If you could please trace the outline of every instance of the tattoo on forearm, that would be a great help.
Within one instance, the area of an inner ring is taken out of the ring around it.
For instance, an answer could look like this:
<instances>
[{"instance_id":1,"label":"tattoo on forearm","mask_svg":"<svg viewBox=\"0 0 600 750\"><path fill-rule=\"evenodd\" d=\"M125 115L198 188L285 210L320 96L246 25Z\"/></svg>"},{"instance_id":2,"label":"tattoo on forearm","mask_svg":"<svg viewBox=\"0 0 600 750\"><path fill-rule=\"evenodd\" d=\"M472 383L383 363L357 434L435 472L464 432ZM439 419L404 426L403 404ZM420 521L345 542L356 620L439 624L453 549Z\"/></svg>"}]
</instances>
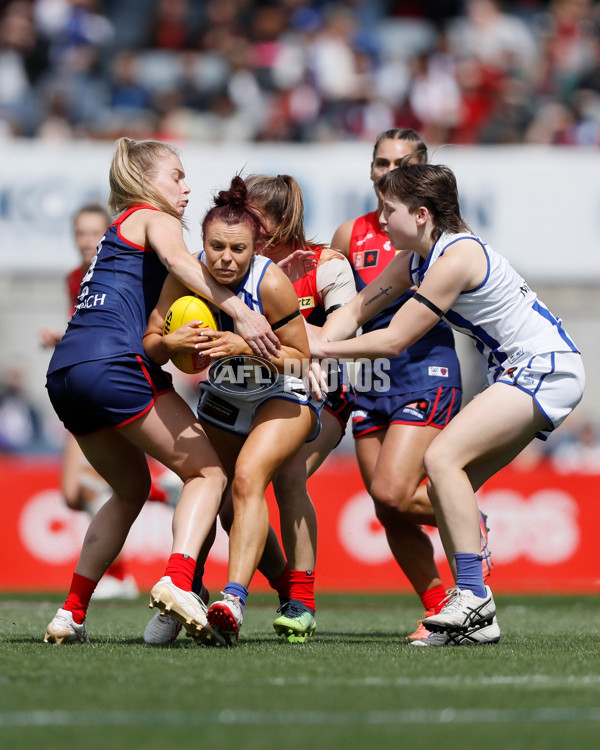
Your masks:
<instances>
[{"instance_id":1,"label":"tattoo on forearm","mask_svg":"<svg viewBox=\"0 0 600 750\"><path fill-rule=\"evenodd\" d=\"M380 287L380 292L375 295L364 303L366 307L367 306L382 296L387 296L391 290L393 286L389 286L384 289L383 287Z\"/></svg>"}]
</instances>

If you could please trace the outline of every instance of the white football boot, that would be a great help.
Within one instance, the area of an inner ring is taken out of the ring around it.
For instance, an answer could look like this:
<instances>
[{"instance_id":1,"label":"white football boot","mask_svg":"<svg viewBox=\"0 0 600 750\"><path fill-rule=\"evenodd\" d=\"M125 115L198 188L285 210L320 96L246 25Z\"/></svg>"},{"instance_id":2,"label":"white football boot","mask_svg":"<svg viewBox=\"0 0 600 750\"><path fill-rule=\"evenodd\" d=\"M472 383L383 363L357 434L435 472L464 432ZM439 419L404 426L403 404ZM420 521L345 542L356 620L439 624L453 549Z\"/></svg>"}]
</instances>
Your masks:
<instances>
[{"instance_id":1,"label":"white football boot","mask_svg":"<svg viewBox=\"0 0 600 750\"><path fill-rule=\"evenodd\" d=\"M448 591L448 599L439 613L424 618L423 625L432 632L446 632L450 630L460 630L465 632L476 626L491 624L496 613L496 607L490 587L485 586L486 593L484 597L478 597L471 590L455 588Z\"/></svg>"},{"instance_id":2,"label":"white football boot","mask_svg":"<svg viewBox=\"0 0 600 750\"><path fill-rule=\"evenodd\" d=\"M89 639L86 632L85 625L85 620L82 624L75 623L71 612L65 609L59 608L56 614L47 627L44 642L59 644L75 642L76 643L89 643Z\"/></svg>"}]
</instances>

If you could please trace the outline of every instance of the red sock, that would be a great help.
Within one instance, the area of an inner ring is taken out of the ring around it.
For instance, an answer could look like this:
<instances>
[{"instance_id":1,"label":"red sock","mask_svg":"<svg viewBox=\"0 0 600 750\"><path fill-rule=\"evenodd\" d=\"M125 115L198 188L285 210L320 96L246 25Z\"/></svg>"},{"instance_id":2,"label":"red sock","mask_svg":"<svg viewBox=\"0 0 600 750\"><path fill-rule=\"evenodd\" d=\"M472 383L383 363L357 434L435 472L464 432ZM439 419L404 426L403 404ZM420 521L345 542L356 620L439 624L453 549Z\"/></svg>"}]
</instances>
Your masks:
<instances>
[{"instance_id":1,"label":"red sock","mask_svg":"<svg viewBox=\"0 0 600 750\"><path fill-rule=\"evenodd\" d=\"M314 612L316 608L314 595L315 575L315 571L293 570L289 570L290 592L290 599L299 601Z\"/></svg>"},{"instance_id":2,"label":"red sock","mask_svg":"<svg viewBox=\"0 0 600 750\"><path fill-rule=\"evenodd\" d=\"M177 587L187 591L191 591L196 565L195 559L188 555L179 553L175 553L170 556L164 575L170 576L173 583Z\"/></svg>"},{"instance_id":3,"label":"red sock","mask_svg":"<svg viewBox=\"0 0 600 750\"><path fill-rule=\"evenodd\" d=\"M125 563L119 559L116 559L110 566L105 573L117 579L122 581L125 579L127 572L127 567Z\"/></svg>"},{"instance_id":4,"label":"red sock","mask_svg":"<svg viewBox=\"0 0 600 750\"><path fill-rule=\"evenodd\" d=\"M72 612L73 619L77 624L81 624L85 619L87 610L93 593L98 583L74 572L72 579L71 585L67 599L62 609Z\"/></svg>"},{"instance_id":5,"label":"red sock","mask_svg":"<svg viewBox=\"0 0 600 750\"><path fill-rule=\"evenodd\" d=\"M439 613L442 608L442 604L447 596L446 592L443 586L440 584L427 590L420 595L421 600L424 606L425 610L432 610L435 614Z\"/></svg>"},{"instance_id":6,"label":"red sock","mask_svg":"<svg viewBox=\"0 0 600 750\"><path fill-rule=\"evenodd\" d=\"M271 588L277 592L281 603L289 600L290 596L290 571L287 562L282 572L277 578L268 581Z\"/></svg>"}]
</instances>

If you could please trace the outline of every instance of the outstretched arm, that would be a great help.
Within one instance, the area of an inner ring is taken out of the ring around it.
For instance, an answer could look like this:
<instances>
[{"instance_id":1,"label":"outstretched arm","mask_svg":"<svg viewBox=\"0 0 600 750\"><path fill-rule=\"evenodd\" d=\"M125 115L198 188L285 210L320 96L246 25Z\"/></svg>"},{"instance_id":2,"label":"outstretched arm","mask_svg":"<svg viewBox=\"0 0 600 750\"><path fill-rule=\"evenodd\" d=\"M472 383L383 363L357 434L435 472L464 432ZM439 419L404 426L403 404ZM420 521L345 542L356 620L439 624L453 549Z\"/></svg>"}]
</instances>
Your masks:
<instances>
[{"instance_id":1,"label":"outstretched arm","mask_svg":"<svg viewBox=\"0 0 600 750\"><path fill-rule=\"evenodd\" d=\"M336 310L329 316L321 331L320 339L324 340L337 341L353 336L362 325L383 309L410 287L411 282L408 270L410 257L410 253L402 253L397 255L374 281L369 284L349 302Z\"/></svg>"},{"instance_id":2,"label":"outstretched arm","mask_svg":"<svg viewBox=\"0 0 600 750\"><path fill-rule=\"evenodd\" d=\"M447 312L461 293L477 287L483 280L487 272L487 257L479 244L471 239L456 243L432 265L414 297L406 302L394 316L387 328L367 333L348 341L325 341L320 344L319 357L355 358L360 357L372 358L396 356L416 342L437 323L441 316ZM363 293L383 278L384 274L365 288Z\"/></svg>"}]
</instances>

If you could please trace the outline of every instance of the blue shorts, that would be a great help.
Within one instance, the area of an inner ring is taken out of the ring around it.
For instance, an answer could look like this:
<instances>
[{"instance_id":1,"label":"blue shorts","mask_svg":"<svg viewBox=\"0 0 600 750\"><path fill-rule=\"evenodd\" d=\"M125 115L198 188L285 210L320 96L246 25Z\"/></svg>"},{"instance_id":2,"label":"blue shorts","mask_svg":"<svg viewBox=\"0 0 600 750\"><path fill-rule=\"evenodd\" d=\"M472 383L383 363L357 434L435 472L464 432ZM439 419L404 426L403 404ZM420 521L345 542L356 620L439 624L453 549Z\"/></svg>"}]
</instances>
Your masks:
<instances>
[{"instance_id":1,"label":"blue shorts","mask_svg":"<svg viewBox=\"0 0 600 750\"><path fill-rule=\"evenodd\" d=\"M368 433L385 428L394 424L402 424L418 426L432 426L442 430L453 416L457 414L461 407L462 389L453 387L439 387L415 394L405 394L389 396L361 394L361 407L352 411L352 429L354 438L360 437Z\"/></svg>"},{"instance_id":2,"label":"blue shorts","mask_svg":"<svg viewBox=\"0 0 600 750\"><path fill-rule=\"evenodd\" d=\"M173 389L171 376L160 368L137 355L131 354L116 358L104 359L85 362L61 369L48 375L46 386L54 409L66 428L77 437L87 435L105 427L120 427L140 417L152 407L158 395Z\"/></svg>"}]
</instances>

